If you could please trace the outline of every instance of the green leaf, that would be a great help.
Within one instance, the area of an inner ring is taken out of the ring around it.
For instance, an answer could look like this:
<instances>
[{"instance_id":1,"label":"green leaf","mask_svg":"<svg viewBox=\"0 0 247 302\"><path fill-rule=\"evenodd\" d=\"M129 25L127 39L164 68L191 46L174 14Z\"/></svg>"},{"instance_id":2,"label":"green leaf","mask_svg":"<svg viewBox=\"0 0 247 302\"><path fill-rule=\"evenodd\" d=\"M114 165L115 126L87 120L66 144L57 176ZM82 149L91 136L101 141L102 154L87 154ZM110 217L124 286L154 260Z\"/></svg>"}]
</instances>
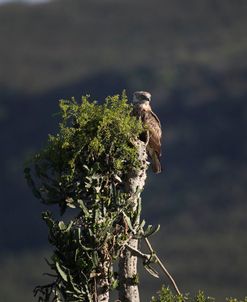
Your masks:
<instances>
[{"instance_id":1,"label":"green leaf","mask_svg":"<svg viewBox=\"0 0 247 302\"><path fill-rule=\"evenodd\" d=\"M61 267L59 263L60 262L56 262L55 264L58 272L62 279L67 282L68 280L67 275Z\"/></svg>"},{"instance_id":2,"label":"green leaf","mask_svg":"<svg viewBox=\"0 0 247 302\"><path fill-rule=\"evenodd\" d=\"M67 198L66 199L66 205L70 208L76 208L76 206L75 206L73 198L69 197Z\"/></svg>"},{"instance_id":3,"label":"green leaf","mask_svg":"<svg viewBox=\"0 0 247 302\"><path fill-rule=\"evenodd\" d=\"M94 251L92 257L93 264L95 268L97 267L99 263L99 259L97 251Z\"/></svg>"},{"instance_id":4,"label":"green leaf","mask_svg":"<svg viewBox=\"0 0 247 302\"><path fill-rule=\"evenodd\" d=\"M145 225L146 221L144 220L142 220L139 226L139 229L143 229L143 228Z\"/></svg>"},{"instance_id":5,"label":"green leaf","mask_svg":"<svg viewBox=\"0 0 247 302\"><path fill-rule=\"evenodd\" d=\"M111 284L111 288L113 289L117 289L118 285L119 287L119 283L118 279L114 279Z\"/></svg>"},{"instance_id":6,"label":"green leaf","mask_svg":"<svg viewBox=\"0 0 247 302\"><path fill-rule=\"evenodd\" d=\"M84 214L86 218L90 216L90 214L87 208L84 203L81 199L78 199L77 202L78 203L80 208L82 209L83 213Z\"/></svg>"},{"instance_id":7,"label":"green leaf","mask_svg":"<svg viewBox=\"0 0 247 302\"><path fill-rule=\"evenodd\" d=\"M129 228L132 232L136 232L135 231L132 225L130 218L123 212L124 218L124 219L126 222Z\"/></svg>"},{"instance_id":8,"label":"green leaf","mask_svg":"<svg viewBox=\"0 0 247 302\"><path fill-rule=\"evenodd\" d=\"M54 222L52 218L51 217L51 213L48 211L44 211L46 212L42 212L42 218L46 223L49 228L52 228L54 226Z\"/></svg>"},{"instance_id":9,"label":"green leaf","mask_svg":"<svg viewBox=\"0 0 247 302\"><path fill-rule=\"evenodd\" d=\"M154 234L159 231L160 227L160 225L158 225L154 227L152 225L148 225L147 229L145 231L143 236L145 237L149 237L149 236Z\"/></svg>"},{"instance_id":10,"label":"green leaf","mask_svg":"<svg viewBox=\"0 0 247 302\"><path fill-rule=\"evenodd\" d=\"M72 226L73 226L74 221L72 219L69 224L68 224L66 228L66 232L69 232L70 231Z\"/></svg>"},{"instance_id":11,"label":"green leaf","mask_svg":"<svg viewBox=\"0 0 247 302\"><path fill-rule=\"evenodd\" d=\"M77 229L76 227L76 231L77 241L80 242L81 242L81 229L79 226Z\"/></svg>"},{"instance_id":12,"label":"green leaf","mask_svg":"<svg viewBox=\"0 0 247 302\"><path fill-rule=\"evenodd\" d=\"M144 265L144 267L149 273L150 274L156 278L159 278L158 272L149 265Z\"/></svg>"},{"instance_id":13,"label":"green leaf","mask_svg":"<svg viewBox=\"0 0 247 302\"><path fill-rule=\"evenodd\" d=\"M58 226L61 231L67 230L65 229L67 228L64 222L63 221L59 221Z\"/></svg>"}]
</instances>

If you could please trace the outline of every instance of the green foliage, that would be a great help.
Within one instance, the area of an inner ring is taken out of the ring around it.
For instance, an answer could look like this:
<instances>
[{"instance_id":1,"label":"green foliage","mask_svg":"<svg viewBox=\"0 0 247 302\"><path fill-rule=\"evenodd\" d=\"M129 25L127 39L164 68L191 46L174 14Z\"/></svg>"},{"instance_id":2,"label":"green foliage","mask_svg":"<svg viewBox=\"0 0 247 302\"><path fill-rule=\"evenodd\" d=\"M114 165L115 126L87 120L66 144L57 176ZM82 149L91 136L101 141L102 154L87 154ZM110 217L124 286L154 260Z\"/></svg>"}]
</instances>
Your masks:
<instances>
[{"instance_id":1,"label":"green foliage","mask_svg":"<svg viewBox=\"0 0 247 302\"><path fill-rule=\"evenodd\" d=\"M9 87L13 91L33 90L37 91L46 90L64 83L71 83L85 75L100 74L106 67L105 63L107 58L107 70L119 70L121 75L127 70L131 71L129 77L134 83L132 87L137 85L144 87L143 82L154 85L158 82L159 87L173 87L176 76L175 66L185 62L192 64L196 62L215 68L220 59L223 66L241 66L244 61L247 48L243 28L246 28L245 2L219 1L216 12L210 1L201 0L198 8L193 0L187 0L188 6L184 9L176 2L168 2L159 0L154 7L150 1L143 1L143 10L141 15L139 3L127 0L120 6L111 1L104 2L104 10L101 9L102 1L97 0L89 3L82 1L66 1L62 0L39 7L38 11L29 6L1 7L0 14L0 25L2 41L0 50L1 82L4 87ZM158 71L154 78L150 78L145 70L150 67ZM37 20L41 12L44 17L42 28L38 27ZM133 72L135 66L144 66L145 74L141 68L138 72ZM150 55L154 50L154 41L159 41L155 46L155 54L150 61ZM105 19L105 10L114 12ZM31 61L36 61L36 64L26 64L26 57ZM139 26L137 43L135 30L136 26ZM208 39L200 39L202 31ZM60 68L58 73L56 68L49 68L59 64ZM198 46L192 53L191 44ZM73 17L74 22L63 22ZM151 10L155 18L149 18ZM17 54L14 50L17 46L20 50ZM200 14L200 7L203 7L203 14ZM50 24L54 24L54 30L51 30ZM128 36L128 43L122 37ZM37 77L37 63L40 72ZM219 36L228 38L218 40ZM101 38L97 39L91 38L96 36ZM75 60L78 67L75 69ZM228 22L223 22L227 18ZM83 70L78 66L83 66Z\"/></svg>"},{"instance_id":2,"label":"green foliage","mask_svg":"<svg viewBox=\"0 0 247 302\"><path fill-rule=\"evenodd\" d=\"M88 97L83 97L81 104L77 104L75 100L61 100L60 105L60 112L62 119L58 134L49 136L47 146L35 156L30 166L25 169L26 178L35 196L47 205L58 204L63 215L67 207L77 209L77 217L67 223L61 220L55 220L50 212L43 212L43 219L49 228L49 240L54 248L54 254L48 263L53 272L54 282L48 285L36 287L34 293L42 301L84 301L92 301L98 280L107 279L109 286L115 287L117 283L112 270L112 262L118 258L120 253L136 225L136 215L141 214L132 212L132 206L124 187L124 182L129 173L139 166L138 156L134 143L143 129L141 123L131 114L132 106L127 103L127 96L123 93L122 97L116 96L108 97L104 103L90 102Z\"/></svg>"},{"instance_id":3,"label":"green foliage","mask_svg":"<svg viewBox=\"0 0 247 302\"><path fill-rule=\"evenodd\" d=\"M181 295L174 294L170 289L169 287L164 287L164 285L158 293L157 297L152 297L151 302L213 302L216 300L212 297L206 296L203 291L199 291L195 297L191 297L189 294ZM246 296L243 300L239 300L235 298L226 298L226 302L247 302L247 298Z\"/></svg>"},{"instance_id":4,"label":"green foliage","mask_svg":"<svg viewBox=\"0 0 247 302\"><path fill-rule=\"evenodd\" d=\"M141 123L134 118L131 114L132 106L127 103L127 99L124 93L120 99L119 96L108 97L104 104L100 105L95 102L90 102L88 97L83 97L81 104L77 104L75 100L62 100L60 103L60 112L62 119L58 135L50 135L48 141L46 148L36 155L33 161L34 173L37 179L33 179L32 172L29 167L25 169L26 178L33 191L34 195L39 198L46 204L59 204L62 212L68 207L77 207L81 201L89 200L91 195L98 200L104 200L105 203L110 202L108 189L110 184L124 180L130 169L138 166L138 162L135 148L133 142L142 130ZM92 205L95 200L91 200ZM37 184L34 182L38 180Z\"/></svg>"}]
</instances>

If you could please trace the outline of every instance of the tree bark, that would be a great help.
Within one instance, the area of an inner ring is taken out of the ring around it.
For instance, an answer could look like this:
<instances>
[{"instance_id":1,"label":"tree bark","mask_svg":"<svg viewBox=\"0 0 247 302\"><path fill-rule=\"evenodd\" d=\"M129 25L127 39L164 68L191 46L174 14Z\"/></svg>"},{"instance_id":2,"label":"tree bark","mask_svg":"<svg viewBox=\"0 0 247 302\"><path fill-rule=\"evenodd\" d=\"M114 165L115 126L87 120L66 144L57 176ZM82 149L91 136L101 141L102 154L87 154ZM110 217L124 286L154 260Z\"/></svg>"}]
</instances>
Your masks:
<instances>
[{"instance_id":1,"label":"tree bark","mask_svg":"<svg viewBox=\"0 0 247 302\"><path fill-rule=\"evenodd\" d=\"M132 254L130 248L129 250L126 246L119 261L119 300L122 302L138 302L140 301L138 285L137 264L137 256ZM141 202L140 195L144 187L146 178L146 171L148 166L147 161L146 144L139 140L136 144L138 152L138 157L141 164L139 168L132 171L128 178L125 188L127 193L129 193L129 200L131 201L133 208L133 212L137 211L139 202ZM138 249L138 239L131 238L128 243L131 248ZM137 217L134 227L135 228L139 225L140 221L140 217Z\"/></svg>"},{"instance_id":2,"label":"tree bark","mask_svg":"<svg viewBox=\"0 0 247 302\"><path fill-rule=\"evenodd\" d=\"M98 285L98 291L97 302L108 302L109 300L109 283L108 276L105 277L100 279ZM107 263L106 265L108 265Z\"/></svg>"}]
</instances>

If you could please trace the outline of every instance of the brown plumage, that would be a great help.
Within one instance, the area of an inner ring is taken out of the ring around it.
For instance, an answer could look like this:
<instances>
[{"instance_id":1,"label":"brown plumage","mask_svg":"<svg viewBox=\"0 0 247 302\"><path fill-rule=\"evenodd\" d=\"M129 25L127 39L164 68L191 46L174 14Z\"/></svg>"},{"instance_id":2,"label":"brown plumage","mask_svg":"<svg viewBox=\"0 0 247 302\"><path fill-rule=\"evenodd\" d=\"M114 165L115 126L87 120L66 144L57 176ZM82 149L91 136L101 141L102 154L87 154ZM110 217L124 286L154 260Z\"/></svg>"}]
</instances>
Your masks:
<instances>
[{"instance_id":1,"label":"brown plumage","mask_svg":"<svg viewBox=\"0 0 247 302\"><path fill-rule=\"evenodd\" d=\"M159 120L157 116L152 110L150 105L151 95L150 93L143 91L138 91L134 93L133 104L134 102L134 115L142 119L143 125L147 127L147 151L149 156L152 160L152 168L154 173L161 173L160 155L161 157L161 138L162 134L161 125Z\"/></svg>"}]
</instances>

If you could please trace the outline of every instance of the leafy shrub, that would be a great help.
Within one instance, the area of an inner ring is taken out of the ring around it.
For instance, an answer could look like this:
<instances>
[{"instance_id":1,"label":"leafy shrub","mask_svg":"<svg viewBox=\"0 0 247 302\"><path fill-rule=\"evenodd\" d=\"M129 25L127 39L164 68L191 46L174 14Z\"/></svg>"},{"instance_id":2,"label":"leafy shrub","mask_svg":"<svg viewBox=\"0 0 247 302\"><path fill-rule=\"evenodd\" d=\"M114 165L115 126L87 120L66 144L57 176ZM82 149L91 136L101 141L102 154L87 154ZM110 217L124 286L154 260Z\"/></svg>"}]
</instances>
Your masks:
<instances>
[{"instance_id":1,"label":"leafy shrub","mask_svg":"<svg viewBox=\"0 0 247 302\"><path fill-rule=\"evenodd\" d=\"M61 100L60 105L61 120L59 131L56 135L50 135L46 147L36 155L25 170L26 178L35 196L47 205L57 204L63 215L68 207L78 210L76 218L67 223L61 220L55 220L50 212L43 212L43 218L49 229L49 240L55 249L53 255L48 263L53 272L52 276L54 281L48 285L35 287L35 295L39 295L40 301L49 301L53 296L53 301L92 301L92 293L97 292L95 287L99 280L106 279L110 287L116 284L112 267L112 262L117 258L124 247L135 224L137 214L132 211L132 206L124 189L124 182L129 173L139 166L136 148L133 143L143 130L141 122L131 115L132 106L127 103L127 99L124 93L121 97L117 96L108 97L104 103L90 102L88 97L83 97L80 105L74 100Z\"/></svg>"},{"instance_id":2,"label":"leafy shrub","mask_svg":"<svg viewBox=\"0 0 247 302\"><path fill-rule=\"evenodd\" d=\"M171 288L167 287L163 286L159 292L158 292L156 297L152 297L151 302L213 302L216 300L212 297L206 296L203 291L199 291L197 295L195 297L191 297L189 294L181 295L174 294L170 289ZM235 298L226 298L226 302L247 302L247 298L246 296L243 300L239 300Z\"/></svg>"}]
</instances>

